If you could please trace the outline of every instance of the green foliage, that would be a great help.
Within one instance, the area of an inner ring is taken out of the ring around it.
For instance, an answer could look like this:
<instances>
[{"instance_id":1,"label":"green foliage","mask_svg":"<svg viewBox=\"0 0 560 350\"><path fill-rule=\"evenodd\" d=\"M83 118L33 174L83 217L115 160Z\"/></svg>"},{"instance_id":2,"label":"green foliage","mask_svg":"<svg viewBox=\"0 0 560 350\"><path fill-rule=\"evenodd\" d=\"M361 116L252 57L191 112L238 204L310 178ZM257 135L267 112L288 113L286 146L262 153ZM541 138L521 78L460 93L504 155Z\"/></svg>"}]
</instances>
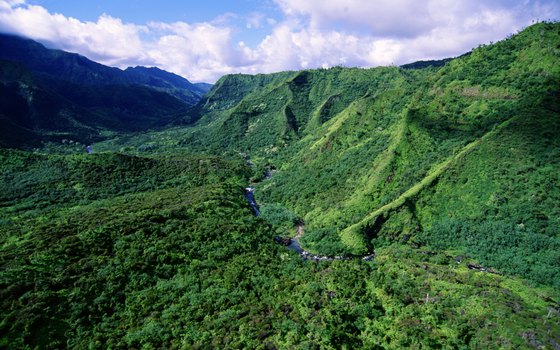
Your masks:
<instances>
[{"instance_id":1,"label":"green foliage","mask_svg":"<svg viewBox=\"0 0 560 350\"><path fill-rule=\"evenodd\" d=\"M525 346L524 334L531 333L538 342L551 343L560 328L557 316L548 314L549 297L556 297L548 291L531 289L515 279L469 271L446 254L395 246L379 249L374 263L358 259L320 262L305 262L299 256L272 242L274 231L297 217L276 205L263 206L263 217L275 225L271 226L253 215L243 195L242 185L250 173L242 161L196 156L141 158L108 153L91 156L34 155L22 152L3 151L3 185L9 179L16 179L9 185L21 189L4 194L2 205L0 264L5 267L0 274L2 309L0 314L1 344L10 348L210 348L382 348L397 349L405 347L487 347L497 341ZM78 192L67 194L64 201L53 201L35 210L29 210L21 203L35 203L36 198L22 191L25 183L34 188L53 188L52 193L43 190L43 196L55 196L59 178L84 184ZM145 188L138 185L154 177L152 170L160 174L157 183ZM90 174L105 169L106 173L90 183ZM115 182L120 183L121 191L109 186ZM67 170L73 174L71 178L62 177ZM62 171L53 174L54 165Z\"/></svg>"},{"instance_id":2,"label":"green foliage","mask_svg":"<svg viewBox=\"0 0 560 350\"><path fill-rule=\"evenodd\" d=\"M540 283L547 284L560 290L560 258L558 254L560 247L560 238L547 236L547 235L529 230L523 225L516 225L508 221L484 221L480 222L457 219L446 219L436 223L426 231L423 239L431 246L437 249L464 249L465 253L479 260L488 266L499 266L503 273L522 275Z\"/></svg>"},{"instance_id":3,"label":"green foliage","mask_svg":"<svg viewBox=\"0 0 560 350\"><path fill-rule=\"evenodd\" d=\"M259 197L266 201L282 203L304 217L309 234L302 242L312 250L320 250L318 242L343 242L348 252L363 253L375 245L393 241L423 242L423 230L449 217L470 221L498 220L514 225L523 224L532 234L558 238L557 219L560 215L556 202L560 201L558 171L559 127L558 84L560 73L557 63L558 24L541 23L512 38L491 46L478 48L470 54L451 61L438 70L400 70L400 78L392 77L384 90L357 100L306 137L286 149L278 158L280 169L274 177L257 188ZM557 260L547 259L548 245L538 239L537 248L526 247L526 240L517 248L509 246L500 251L504 258L492 259L493 252L481 250L476 257L495 267L550 285L556 285L554 270L560 270ZM517 250L536 249L532 259L546 267L537 272L520 269L508 269L506 259ZM525 79L528 74L541 74L537 84Z\"/></svg>"},{"instance_id":4,"label":"green foliage","mask_svg":"<svg viewBox=\"0 0 560 350\"><path fill-rule=\"evenodd\" d=\"M326 227L322 228L307 229L304 236L302 237L301 241L309 251L322 254L329 256L339 256L344 255L348 252L346 247L339 238L334 227Z\"/></svg>"},{"instance_id":5,"label":"green foliage","mask_svg":"<svg viewBox=\"0 0 560 350\"><path fill-rule=\"evenodd\" d=\"M94 155L81 154L83 145L68 141L34 153L0 149L0 347L13 349L100 348L132 348L379 349L434 348L465 349L553 347L560 343L559 289L560 151L558 24L540 23L505 41L477 49L438 68L408 69L395 68L314 70L253 76L235 75L222 78L196 108L197 125L129 135L93 145ZM307 260L273 241L274 235L294 236L305 222L301 244L310 251L331 255L376 251L375 259ZM243 193L251 178L262 214L255 218ZM17 66L2 67L9 78L28 79ZM18 100L10 98L4 110L18 111ZM2 82L0 89L11 97L15 86ZM272 178L263 180L264 169L275 169Z\"/></svg>"},{"instance_id":6,"label":"green foliage","mask_svg":"<svg viewBox=\"0 0 560 350\"><path fill-rule=\"evenodd\" d=\"M299 222L299 218L293 213L287 210L285 207L278 204L266 204L260 207L260 217L264 220L272 225L276 230L277 234L283 234L294 228L295 225Z\"/></svg>"},{"instance_id":7,"label":"green foliage","mask_svg":"<svg viewBox=\"0 0 560 350\"><path fill-rule=\"evenodd\" d=\"M283 206L305 221L307 235L301 240L307 248L317 252L341 252L363 254L373 248L372 237L376 243L398 241L421 242L423 230L448 217L470 220L505 220L513 224L523 224L532 232L557 238L558 216L558 165L558 95L560 70L558 66L558 23L541 23L494 45L482 46L437 68L413 69L386 68L360 69L337 68L253 76L235 75L222 78L199 106L200 120L197 126L140 135L97 145L102 150L120 150L125 144L127 152L154 153L175 152L179 148L228 155L235 153L249 154L260 170L266 164L274 164L278 170L272 178L257 185L256 191L260 202ZM385 218L383 224L371 230L380 214ZM263 171L259 170L252 180L261 180Z\"/></svg>"}]
</instances>

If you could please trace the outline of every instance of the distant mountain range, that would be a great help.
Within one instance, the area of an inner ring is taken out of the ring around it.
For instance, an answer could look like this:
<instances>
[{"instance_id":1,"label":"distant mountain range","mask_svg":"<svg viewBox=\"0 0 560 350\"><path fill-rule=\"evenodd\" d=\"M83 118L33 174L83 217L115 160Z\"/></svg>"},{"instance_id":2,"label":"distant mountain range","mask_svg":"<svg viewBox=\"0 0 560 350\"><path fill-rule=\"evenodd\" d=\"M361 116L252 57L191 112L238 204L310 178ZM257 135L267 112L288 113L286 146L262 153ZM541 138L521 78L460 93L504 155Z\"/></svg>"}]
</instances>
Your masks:
<instances>
[{"instance_id":1,"label":"distant mountain range","mask_svg":"<svg viewBox=\"0 0 560 350\"><path fill-rule=\"evenodd\" d=\"M62 139L70 139L85 143L101 139L103 135L142 130L165 125L179 118L184 121L186 112L202 98L212 85L206 84L193 84L184 78L157 68L136 67L123 70L94 62L80 55L59 50L49 49L35 41L11 35L0 34L0 126L0 145L11 147L39 146L43 141L58 141Z\"/></svg>"}]
</instances>

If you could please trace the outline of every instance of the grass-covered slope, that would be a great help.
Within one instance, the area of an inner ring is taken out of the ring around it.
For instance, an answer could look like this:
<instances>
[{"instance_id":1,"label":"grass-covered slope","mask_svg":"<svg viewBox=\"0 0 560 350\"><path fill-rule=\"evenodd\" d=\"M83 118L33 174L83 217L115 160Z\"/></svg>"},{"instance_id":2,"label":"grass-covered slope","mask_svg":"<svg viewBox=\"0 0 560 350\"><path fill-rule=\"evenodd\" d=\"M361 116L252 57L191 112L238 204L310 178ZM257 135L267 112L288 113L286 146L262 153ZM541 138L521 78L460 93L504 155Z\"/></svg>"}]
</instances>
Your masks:
<instances>
[{"instance_id":1,"label":"grass-covered slope","mask_svg":"<svg viewBox=\"0 0 560 350\"><path fill-rule=\"evenodd\" d=\"M329 70L319 70L295 72L286 72L269 75L248 76L240 75L227 76L221 79L199 105L200 129L189 137L194 143L217 149L232 148L249 152L253 155L264 156L276 156L281 150L308 135L316 133L316 129L351 105L356 100L370 96L375 97L378 91L397 90L401 91L409 86L406 78L395 68L384 68L367 70L334 68Z\"/></svg>"},{"instance_id":2,"label":"grass-covered slope","mask_svg":"<svg viewBox=\"0 0 560 350\"><path fill-rule=\"evenodd\" d=\"M254 216L242 193L250 171L242 159L181 155L147 158L108 153L104 154L58 156L1 150L0 205L0 347L12 349L105 348L125 349L232 348L276 349L301 348L391 349L414 348L514 348L558 346L560 330L554 292L529 287L517 279L467 269L468 258L459 264L447 253L398 245L378 249L375 262L356 260L309 262L273 242L274 228Z\"/></svg>"}]
</instances>

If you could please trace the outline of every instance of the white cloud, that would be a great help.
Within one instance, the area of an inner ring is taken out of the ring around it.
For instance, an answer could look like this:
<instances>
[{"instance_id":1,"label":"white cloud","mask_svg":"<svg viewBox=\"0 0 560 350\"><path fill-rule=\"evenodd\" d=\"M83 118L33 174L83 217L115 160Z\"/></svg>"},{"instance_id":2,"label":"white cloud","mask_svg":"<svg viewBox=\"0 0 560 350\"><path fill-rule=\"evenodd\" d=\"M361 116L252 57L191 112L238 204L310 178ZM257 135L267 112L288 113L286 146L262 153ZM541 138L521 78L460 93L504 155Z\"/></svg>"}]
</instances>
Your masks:
<instances>
[{"instance_id":1,"label":"white cloud","mask_svg":"<svg viewBox=\"0 0 560 350\"><path fill-rule=\"evenodd\" d=\"M481 44L499 40L530 24L535 18L546 19L557 18L560 13L560 5L553 1L526 1L522 4L513 0L499 0L495 1L477 0L462 1L452 0L430 0L422 2L411 0L275 0L289 21L307 24L302 28L293 31L294 36L311 35L331 42L330 46L325 44L321 39L310 40L305 47L299 48L302 55L319 49L324 55L315 55L314 65L319 66L326 55L332 63L345 58L349 65L368 66L405 63L423 59L434 59L460 55Z\"/></svg>"},{"instance_id":2,"label":"white cloud","mask_svg":"<svg viewBox=\"0 0 560 350\"><path fill-rule=\"evenodd\" d=\"M19 5L25 4L25 0L6 0L0 2L0 7L8 8L15 7Z\"/></svg>"},{"instance_id":3,"label":"white cloud","mask_svg":"<svg viewBox=\"0 0 560 350\"><path fill-rule=\"evenodd\" d=\"M318 0L275 0L287 16L302 16L309 19L310 27L314 29L326 29L337 23L351 30L361 30L368 29L371 35L382 36L408 36L423 32L428 29L431 22L430 16L423 2L414 0L342 0L338 1Z\"/></svg>"},{"instance_id":4,"label":"white cloud","mask_svg":"<svg viewBox=\"0 0 560 350\"><path fill-rule=\"evenodd\" d=\"M95 22L83 21L60 14L52 14L40 6L27 5L22 1L0 1L0 31L18 34L48 43L61 49L79 53L99 62L123 68L136 65L157 66L184 76L195 81L213 81L221 75L232 71L231 65L243 64L243 51L239 56L231 43L231 29L207 23L188 24L183 22L171 23L162 23L156 22L140 25L125 23L120 19L104 14Z\"/></svg>"},{"instance_id":5,"label":"white cloud","mask_svg":"<svg viewBox=\"0 0 560 350\"><path fill-rule=\"evenodd\" d=\"M159 66L165 69L182 74L190 79L197 80L212 80L216 77L230 72L230 65L241 64L240 58L244 57L243 52L239 53L231 44L231 29L223 27L216 27L207 23L201 23L194 25L179 22L174 24L150 23L149 27L151 31L162 34L155 42L147 43L149 57Z\"/></svg>"},{"instance_id":6,"label":"white cloud","mask_svg":"<svg viewBox=\"0 0 560 350\"><path fill-rule=\"evenodd\" d=\"M99 60L112 65L118 65L132 59L142 59L142 43L138 34L146 28L124 23L119 19L104 14L95 22L83 22L71 17L66 17L61 14L52 14L40 6L18 6L24 3L19 0L16 5L3 1L0 7L0 31L14 33L35 39L53 43L63 49L76 51L93 59Z\"/></svg>"},{"instance_id":7,"label":"white cloud","mask_svg":"<svg viewBox=\"0 0 560 350\"><path fill-rule=\"evenodd\" d=\"M258 64L263 72L268 72L291 69L299 69L319 67L330 67L338 65L353 66L391 65L400 47L391 40L377 40L370 38L365 39L351 34L346 34L336 31L321 31L314 29L304 28L297 30L293 30L294 26L289 24L283 24L275 28L271 35L267 36L254 52L260 59ZM377 56L371 54L377 52Z\"/></svg>"},{"instance_id":8,"label":"white cloud","mask_svg":"<svg viewBox=\"0 0 560 350\"><path fill-rule=\"evenodd\" d=\"M156 66L184 76L194 81L214 81L222 75L236 72L255 73L339 65L354 66L368 66L400 64L422 59L433 59L459 55L482 43L498 40L530 24L533 19L547 19L558 18L560 6L556 1L474 0L428 0L424 2L409 0L274 0L281 12L281 17L272 18L269 13L252 12L244 16L232 13L226 13L208 22L190 24L182 22L170 23L152 22L144 24L127 23L108 14L101 15L97 21L82 21L62 14L52 13L40 6L29 5L23 0L0 0L0 31L18 34L42 41L68 51L77 52L102 63L123 68L130 65ZM235 28L236 19L244 19L242 26L255 29L271 28L269 34L257 45L250 47L241 41L234 44L243 28Z\"/></svg>"}]
</instances>

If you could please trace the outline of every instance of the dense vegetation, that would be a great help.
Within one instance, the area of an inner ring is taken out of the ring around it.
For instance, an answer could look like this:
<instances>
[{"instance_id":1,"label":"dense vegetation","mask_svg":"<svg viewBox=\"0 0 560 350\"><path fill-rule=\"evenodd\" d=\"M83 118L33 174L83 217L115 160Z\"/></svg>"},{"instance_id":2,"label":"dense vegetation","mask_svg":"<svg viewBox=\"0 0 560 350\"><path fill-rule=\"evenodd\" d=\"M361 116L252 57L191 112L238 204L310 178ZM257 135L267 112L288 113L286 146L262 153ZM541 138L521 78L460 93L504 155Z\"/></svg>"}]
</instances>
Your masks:
<instances>
[{"instance_id":1,"label":"dense vegetation","mask_svg":"<svg viewBox=\"0 0 560 350\"><path fill-rule=\"evenodd\" d=\"M427 347L486 348L500 344L505 347L525 346L530 343L549 347L558 342L559 326L551 292L531 290L519 280L468 270L464 261L459 264L447 253L400 246L380 248L375 262L352 260L325 262L307 262L273 242L274 229L261 219L254 217L244 198L242 187L250 173L243 161L196 156L146 158L109 154L59 156L31 155L23 152L3 151L2 156L2 184L8 190L2 193L0 230L2 242L0 290L2 303L1 344L7 348L240 348L380 348Z\"/></svg>"},{"instance_id":2,"label":"dense vegetation","mask_svg":"<svg viewBox=\"0 0 560 350\"><path fill-rule=\"evenodd\" d=\"M196 125L128 135L93 144L93 154L85 154L82 143L55 140L35 152L0 149L0 301L0 347L11 348L303 348L307 349L498 348L558 348L560 341L560 115L560 24L541 22L508 39L451 60L369 69L337 68L252 76L234 75L223 77L189 114L178 119ZM295 236L295 225L304 226L301 242L307 250L328 255L357 255L347 260L309 261L273 241L274 236ZM244 187L253 184L262 215L256 218L244 196ZM22 110L7 87L0 94L7 103L0 117ZM32 78L15 63L2 68L19 82ZM32 138L35 134L4 132L1 140ZM374 261L364 261L358 256L376 251ZM148 74L144 69L133 69L135 75Z\"/></svg>"}]
</instances>

